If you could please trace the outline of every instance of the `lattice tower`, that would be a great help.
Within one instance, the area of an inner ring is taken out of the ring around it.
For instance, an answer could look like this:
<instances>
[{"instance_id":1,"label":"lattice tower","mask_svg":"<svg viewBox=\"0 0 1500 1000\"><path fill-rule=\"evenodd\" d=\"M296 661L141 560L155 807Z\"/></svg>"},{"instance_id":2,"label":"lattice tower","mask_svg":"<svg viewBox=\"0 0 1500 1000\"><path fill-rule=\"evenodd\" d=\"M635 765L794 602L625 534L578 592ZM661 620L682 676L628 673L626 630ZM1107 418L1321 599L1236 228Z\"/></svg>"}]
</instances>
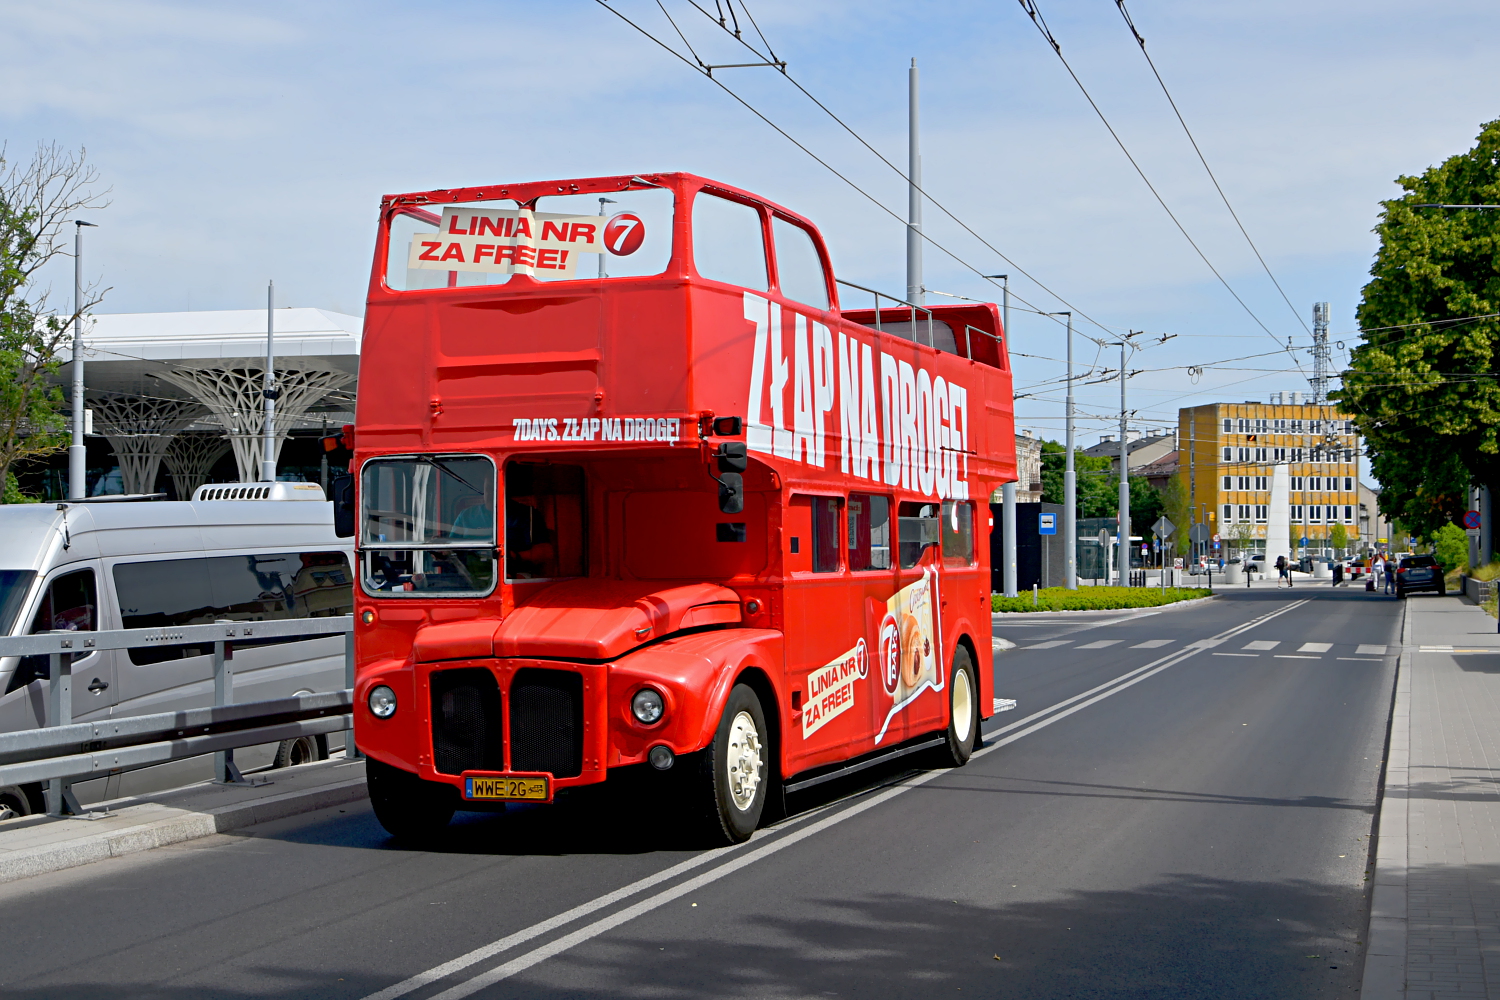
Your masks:
<instances>
[{"instance_id":1,"label":"lattice tower","mask_svg":"<svg viewBox=\"0 0 1500 1000\"><path fill-rule=\"evenodd\" d=\"M95 427L109 442L120 465L123 488L126 493L148 493L153 490L164 453L175 436L208 412L198 401L146 397L116 393L93 392L86 394L87 404L93 411Z\"/></svg>"},{"instance_id":2,"label":"lattice tower","mask_svg":"<svg viewBox=\"0 0 1500 1000\"><path fill-rule=\"evenodd\" d=\"M169 441L163 456L178 498L182 500L191 499L198 487L206 483L214 466L230 449L229 443L220 433L184 432L176 435Z\"/></svg>"},{"instance_id":3,"label":"lattice tower","mask_svg":"<svg viewBox=\"0 0 1500 1000\"><path fill-rule=\"evenodd\" d=\"M1313 334L1313 346L1314 372L1311 382L1314 398L1313 405L1321 406L1327 404L1327 388L1330 364L1329 331L1329 302L1314 303L1313 312L1314 321Z\"/></svg>"},{"instance_id":4,"label":"lattice tower","mask_svg":"<svg viewBox=\"0 0 1500 1000\"><path fill-rule=\"evenodd\" d=\"M204 404L224 429L233 449L241 482L258 482L263 439L264 367L214 368L182 367L163 372L160 377L187 391ZM277 368L276 385L279 392L275 409L277 433L275 452L277 458L294 422L328 393L355 382L355 375L331 370Z\"/></svg>"}]
</instances>

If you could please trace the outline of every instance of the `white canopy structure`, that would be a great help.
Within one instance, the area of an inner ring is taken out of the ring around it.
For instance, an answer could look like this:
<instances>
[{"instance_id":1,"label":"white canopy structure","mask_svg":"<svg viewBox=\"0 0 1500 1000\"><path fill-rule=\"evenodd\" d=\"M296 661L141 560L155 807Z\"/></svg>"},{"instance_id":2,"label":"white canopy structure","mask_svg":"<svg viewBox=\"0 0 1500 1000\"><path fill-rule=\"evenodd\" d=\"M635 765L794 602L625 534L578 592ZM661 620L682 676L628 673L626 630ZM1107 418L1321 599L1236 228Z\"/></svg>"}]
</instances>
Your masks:
<instances>
[{"instance_id":1,"label":"white canopy structure","mask_svg":"<svg viewBox=\"0 0 1500 1000\"><path fill-rule=\"evenodd\" d=\"M85 321L83 357L88 404L95 412L97 428L108 437L120 463L127 491L149 491L165 456L179 489L196 487L192 480L207 475L204 459L232 446L242 482L259 479L259 456L263 434L262 393L266 351L266 313L263 309L96 315ZM359 317L313 308L275 309L275 372L281 395L277 402L276 450L295 427L315 413L326 423L352 422L353 388L357 380L362 321ZM178 436L208 439L189 448L187 439L173 446ZM64 355L64 377L72 360L70 348Z\"/></svg>"}]
</instances>

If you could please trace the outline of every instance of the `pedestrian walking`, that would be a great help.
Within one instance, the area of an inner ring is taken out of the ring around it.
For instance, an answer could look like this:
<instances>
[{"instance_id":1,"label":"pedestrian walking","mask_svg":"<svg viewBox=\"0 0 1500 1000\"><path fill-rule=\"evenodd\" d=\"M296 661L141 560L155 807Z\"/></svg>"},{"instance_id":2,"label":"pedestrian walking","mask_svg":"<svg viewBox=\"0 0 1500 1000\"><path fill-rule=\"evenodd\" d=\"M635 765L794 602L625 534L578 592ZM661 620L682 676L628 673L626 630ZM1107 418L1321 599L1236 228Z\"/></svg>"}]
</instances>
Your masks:
<instances>
[{"instance_id":1,"label":"pedestrian walking","mask_svg":"<svg viewBox=\"0 0 1500 1000\"><path fill-rule=\"evenodd\" d=\"M1284 579L1288 588L1293 585L1290 575L1290 570L1287 559L1285 555L1278 555L1275 565L1278 572L1278 588Z\"/></svg>"},{"instance_id":2,"label":"pedestrian walking","mask_svg":"<svg viewBox=\"0 0 1500 1000\"><path fill-rule=\"evenodd\" d=\"M1370 590L1373 591L1384 581L1382 579L1384 575L1386 562L1384 554L1377 552L1373 557L1371 562L1370 579Z\"/></svg>"},{"instance_id":3,"label":"pedestrian walking","mask_svg":"<svg viewBox=\"0 0 1500 1000\"><path fill-rule=\"evenodd\" d=\"M1397 568L1394 559L1387 557L1384 564L1384 593L1389 594L1396 594L1396 584Z\"/></svg>"}]
</instances>

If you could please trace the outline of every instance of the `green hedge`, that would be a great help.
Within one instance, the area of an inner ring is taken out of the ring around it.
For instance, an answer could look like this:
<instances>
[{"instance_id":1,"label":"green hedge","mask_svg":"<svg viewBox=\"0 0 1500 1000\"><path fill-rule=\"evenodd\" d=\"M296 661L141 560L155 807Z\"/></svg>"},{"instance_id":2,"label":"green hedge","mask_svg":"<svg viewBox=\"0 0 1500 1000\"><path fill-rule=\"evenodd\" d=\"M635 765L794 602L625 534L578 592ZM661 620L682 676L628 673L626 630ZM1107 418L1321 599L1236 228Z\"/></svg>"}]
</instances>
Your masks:
<instances>
[{"instance_id":1,"label":"green hedge","mask_svg":"<svg viewBox=\"0 0 1500 1000\"><path fill-rule=\"evenodd\" d=\"M1016 612L1118 609L1152 607L1209 596L1211 592L1205 588L1131 588L1108 586L1083 586L1076 590L1061 588L1049 588L1038 590L1035 605L1032 594L1028 593L1016 598L1005 598L999 595L992 595L992 611L997 612Z\"/></svg>"}]
</instances>

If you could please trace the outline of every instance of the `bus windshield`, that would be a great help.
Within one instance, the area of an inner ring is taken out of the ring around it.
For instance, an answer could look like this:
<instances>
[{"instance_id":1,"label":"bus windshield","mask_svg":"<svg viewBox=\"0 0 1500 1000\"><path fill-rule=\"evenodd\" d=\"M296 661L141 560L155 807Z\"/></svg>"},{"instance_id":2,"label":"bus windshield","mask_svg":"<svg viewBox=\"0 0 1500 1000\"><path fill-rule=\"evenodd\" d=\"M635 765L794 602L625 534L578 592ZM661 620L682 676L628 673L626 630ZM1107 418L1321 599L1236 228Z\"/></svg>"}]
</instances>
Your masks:
<instances>
[{"instance_id":1,"label":"bus windshield","mask_svg":"<svg viewBox=\"0 0 1500 1000\"><path fill-rule=\"evenodd\" d=\"M495 466L487 457L467 455L426 455L369 461L363 468L360 494L362 509L360 538L363 586L366 592L383 596L413 595L470 596L492 592L495 582L496 519L495 514Z\"/></svg>"}]
</instances>

